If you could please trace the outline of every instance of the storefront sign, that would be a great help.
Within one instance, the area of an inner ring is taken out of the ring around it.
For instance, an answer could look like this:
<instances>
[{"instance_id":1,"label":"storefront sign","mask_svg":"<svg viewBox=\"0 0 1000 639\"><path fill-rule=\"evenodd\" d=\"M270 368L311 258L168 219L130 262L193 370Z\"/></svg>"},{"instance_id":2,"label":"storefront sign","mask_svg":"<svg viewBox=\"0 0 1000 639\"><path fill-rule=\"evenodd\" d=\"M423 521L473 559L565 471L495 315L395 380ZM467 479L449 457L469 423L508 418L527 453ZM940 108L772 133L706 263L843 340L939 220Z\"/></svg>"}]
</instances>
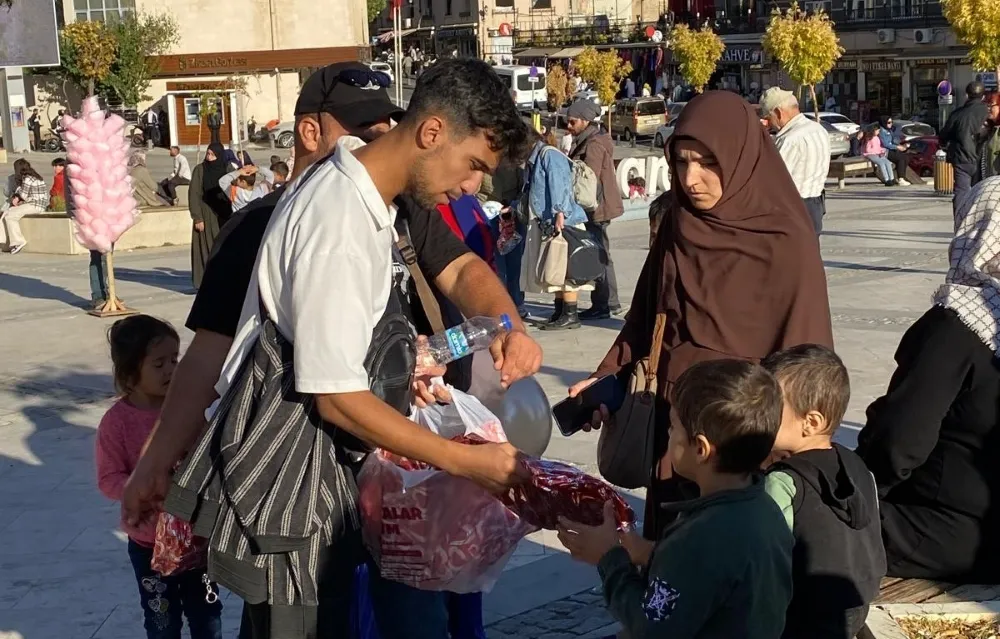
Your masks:
<instances>
[{"instance_id":1,"label":"storefront sign","mask_svg":"<svg viewBox=\"0 0 1000 639\"><path fill-rule=\"evenodd\" d=\"M513 28L511 24L507 23L501 23L497 31L499 36L511 36L513 32Z\"/></svg>"},{"instance_id":2,"label":"storefront sign","mask_svg":"<svg viewBox=\"0 0 1000 639\"><path fill-rule=\"evenodd\" d=\"M722 58L722 62L732 64L762 64L762 49L751 47L732 47L725 49Z\"/></svg>"},{"instance_id":3,"label":"storefront sign","mask_svg":"<svg viewBox=\"0 0 1000 639\"><path fill-rule=\"evenodd\" d=\"M437 37L441 39L458 38L470 38L474 36L473 30L470 26L466 28L460 28L442 29L437 31Z\"/></svg>"},{"instance_id":4,"label":"storefront sign","mask_svg":"<svg viewBox=\"0 0 1000 639\"><path fill-rule=\"evenodd\" d=\"M844 59L840 59L835 63L834 70L858 70L859 61L855 59L846 60Z\"/></svg>"},{"instance_id":5,"label":"storefront sign","mask_svg":"<svg viewBox=\"0 0 1000 639\"><path fill-rule=\"evenodd\" d=\"M913 66L947 66L950 60L943 58L928 58L926 59L917 59L912 61Z\"/></svg>"},{"instance_id":6,"label":"storefront sign","mask_svg":"<svg viewBox=\"0 0 1000 639\"><path fill-rule=\"evenodd\" d=\"M248 61L246 57L226 56L192 56L188 57L181 57L178 62L178 67L180 71L213 70L211 71L239 68L246 68Z\"/></svg>"},{"instance_id":7,"label":"storefront sign","mask_svg":"<svg viewBox=\"0 0 1000 639\"><path fill-rule=\"evenodd\" d=\"M898 60L861 60L861 70L865 72L898 72L902 71L902 62Z\"/></svg>"},{"instance_id":8,"label":"storefront sign","mask_svg":"<svg viewBox=\"0 0 1000 639\"><path fill-rule=\"evenodd\" d=\"M276 69L287 70L314 67L319 67L338 62L357 61L370 53L367 46L348 46L308 49L289 49L273 51L250 51L154 56L151 61L156 65L156 77L166 78L189 75L225 75L249 72L272 72Z\"/></svg>"},{"instance_id":9,"label":"storefront sign","mask_svg":"<svg viewBox=\"0 0 1000 639\"><path fill-rule=\"evenodd\" d=\"M670 189L670 181L668 164L663 156L651 156L643 158L626 158L619 161L616 167L616 177L622 197L628 197L629 189L628 181L632 177L642 177L646 183L645 192L647 197L654 197L658 192Z\"/></svg>"}]
</instances>

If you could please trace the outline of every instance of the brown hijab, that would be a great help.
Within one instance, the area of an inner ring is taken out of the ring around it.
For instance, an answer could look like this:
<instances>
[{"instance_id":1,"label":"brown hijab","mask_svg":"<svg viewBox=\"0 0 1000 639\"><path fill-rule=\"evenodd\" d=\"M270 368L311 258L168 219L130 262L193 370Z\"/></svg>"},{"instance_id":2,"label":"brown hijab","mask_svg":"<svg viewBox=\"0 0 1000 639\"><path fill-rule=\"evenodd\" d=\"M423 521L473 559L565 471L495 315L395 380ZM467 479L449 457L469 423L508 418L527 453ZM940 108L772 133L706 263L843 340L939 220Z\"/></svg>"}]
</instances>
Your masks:
<instances>
[{"instance_id":1,"label":"brown hijab","mask_svg":"<svg viewBox=\"0 0 1000 639\"><path fill-rule=\"evenodd\" d=\"M672 195L643 269L625 326L596 373L600 375L615 373L629 363L649 353L656 313L666 313L667 323L659 369L664 394L681 373L699 361L729 357L758 360L781 348L804 343L816 343L832 347L832 332L825 274L820 256L818 240L802 200L778 152L751 105L732 92L714 91L695 97L681 113L670 148ZM693 139L703 144L716 156L722 175L723 197L713 209L702 211L693 207L678 183L675 148L678 140Z\"/></svg>"}]
</instances>

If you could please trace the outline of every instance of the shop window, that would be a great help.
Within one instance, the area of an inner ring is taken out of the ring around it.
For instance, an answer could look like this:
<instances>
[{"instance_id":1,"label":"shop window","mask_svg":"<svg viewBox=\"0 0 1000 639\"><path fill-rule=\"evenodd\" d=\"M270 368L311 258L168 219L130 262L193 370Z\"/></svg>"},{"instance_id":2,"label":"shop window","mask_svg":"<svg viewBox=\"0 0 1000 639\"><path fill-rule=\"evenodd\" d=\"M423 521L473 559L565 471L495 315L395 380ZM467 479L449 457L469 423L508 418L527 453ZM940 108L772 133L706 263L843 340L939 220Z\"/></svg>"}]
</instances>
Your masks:
<instances>
[{"instance_id":1,"label":"shop window","mask_svg":"<svg viewBox=\"0 0 1000 639\"><path fill-rule=\"evenodd\" d=\"M495 5L496 7L500 7L513 8L514 6L514 0L496 0Z\"/></svg>"},{"instance_id":2,"label":"shop window","mask_svg":"<svg viewBox=\"0 0 1000 639\"><path fill-rule=\"evenodd\" d=\"M186 126L199 126L201 119L199 114L201 102L200 98L184 98L184 118ZM225 125L226 115L224 105L221 98L215 98L215 106L221 116L221 123Z\"/></svg>"},{"instance_id":3,"label":"shop window","mask_svg":"<svg viewBox=\"0 0 1000 639\"><path fill-rule=\"evenodd\" d=\"M552 0L532 0L531 9L534 10L543 10L552 9Z\"/></svg>"}]
</instances>

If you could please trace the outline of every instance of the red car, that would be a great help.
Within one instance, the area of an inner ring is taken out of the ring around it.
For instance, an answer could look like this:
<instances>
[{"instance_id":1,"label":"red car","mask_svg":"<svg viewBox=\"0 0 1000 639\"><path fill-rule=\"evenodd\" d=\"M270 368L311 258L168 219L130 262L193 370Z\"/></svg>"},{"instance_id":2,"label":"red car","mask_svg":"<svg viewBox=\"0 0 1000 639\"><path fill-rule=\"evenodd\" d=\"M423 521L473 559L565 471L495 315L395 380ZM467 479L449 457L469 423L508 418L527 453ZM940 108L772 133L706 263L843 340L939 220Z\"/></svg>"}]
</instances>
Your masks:
<instances>
[{"instance_id":1,"label":"red car","mask_svg":"<svg viewBox=\"0 0 1000 639\"><path fill-rule=\"evenodd\" d=\"M909 143L911 156L909 160L909 167L922 177L930 177L934 174L935 154L939 148L939 142L937 136L925 136L910 140Z\"/></svg>"}]
</instances>

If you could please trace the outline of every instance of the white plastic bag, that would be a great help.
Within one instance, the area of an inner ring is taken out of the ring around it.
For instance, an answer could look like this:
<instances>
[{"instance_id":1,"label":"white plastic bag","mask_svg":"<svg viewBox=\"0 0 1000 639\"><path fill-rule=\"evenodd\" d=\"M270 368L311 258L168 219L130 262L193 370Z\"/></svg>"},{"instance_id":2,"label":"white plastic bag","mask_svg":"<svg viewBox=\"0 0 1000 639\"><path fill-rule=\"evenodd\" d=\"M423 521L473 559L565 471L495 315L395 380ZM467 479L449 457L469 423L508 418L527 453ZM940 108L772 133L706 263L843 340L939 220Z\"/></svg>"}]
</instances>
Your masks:
<instances>
[{"instance_id":1,"label":"white plastic bag","mask_svg":"<svg viewBox=\"0 0 1000 639\"><path fill-rule=\"evenodd\" d=\"M365 543L379 567L382 577L422 589L465 593L490 591L521 538L535 530L488 492L474 483L399 457L378 449L367 458L358 477ZM449 439L465 435L474 435L491 442L506 442L499 420L475 398L452 389L453 403L414 410L414 421Z\"/></svg>"}]
</instances>

